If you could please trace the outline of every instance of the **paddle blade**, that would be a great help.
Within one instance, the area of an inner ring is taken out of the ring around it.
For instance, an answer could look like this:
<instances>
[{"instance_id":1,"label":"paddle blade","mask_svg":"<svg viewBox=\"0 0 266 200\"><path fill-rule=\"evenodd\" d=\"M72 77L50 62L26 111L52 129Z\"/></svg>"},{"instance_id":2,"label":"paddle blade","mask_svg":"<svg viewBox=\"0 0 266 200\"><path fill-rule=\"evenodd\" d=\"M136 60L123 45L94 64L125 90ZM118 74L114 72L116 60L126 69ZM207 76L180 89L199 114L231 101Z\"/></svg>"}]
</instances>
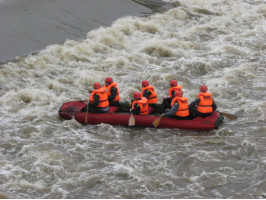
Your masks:
<instances>
[{"instance_id":1,"label":"paddle blade","mask_svg":"<svg viewBox=\"0 0 266 200\"><path fill-rule=\"evenodd\" d=\"M228 113L222 112L218 112L221 114L230 119L237 119L237 117L238 116L234 115Z\"/></svg>"},{"instance_id":2,"label":"paddle blade","mask_svg":"<svg viewBox=\"0 0 266 200\"><path fill-rule=\"evenodd\" d=\"M86 112L85 117L85 125L87 125L88 119L88 114L89 104L87 104Z\"/></svg>"},{"instance_id":3,"label":"paddle blade","mask_svg":"<svg viewBox=\"0 0 266 200\"><path fill-rule=\"evenodd\" d=\"M129 119L128 126L135 126L135 117L134 119L133 113L132 113Z\"/></svg>"},{"instance_id":4,"label":"paddle blade","mask_svg":"<svg viewBox=\"0 0 266 200\"><path fill-rule=\"evenodd\" d=\"M159 125L162 118L162 117L155 119L152 123L155 128L157 128Z\"/></svg>"}]
</instances>

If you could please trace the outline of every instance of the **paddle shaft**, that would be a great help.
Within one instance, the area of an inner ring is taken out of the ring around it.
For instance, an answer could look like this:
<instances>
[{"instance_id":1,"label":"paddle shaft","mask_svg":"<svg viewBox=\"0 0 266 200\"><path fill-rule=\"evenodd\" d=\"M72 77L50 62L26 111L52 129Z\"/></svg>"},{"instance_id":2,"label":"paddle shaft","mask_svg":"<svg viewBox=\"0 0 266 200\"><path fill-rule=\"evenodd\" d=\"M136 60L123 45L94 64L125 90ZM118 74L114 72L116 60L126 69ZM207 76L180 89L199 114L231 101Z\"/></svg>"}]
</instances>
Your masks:
<instances>
[{"instance_id":1,"label":"paddle shaft","mask_svg":"<svg viewBox=\"0 0 266 200\"><path fill-rule=\"evenodd\" d=\"M160 123L162 118L164 117L160 116L160 118L155 119L152 123L155 128L157 128L158 127Z\"/></svg>"},{"instance_id":2,"label":"paddle shaft","mask_svg":"<svg viewBox=\"0 0 266 200\"><path fill-rule=\"evenodd\" d=\"M85 125L87 125L88 119L88 114L89 106L89 102L87 105L85 117Z\"/></svg>"},{"instance_id":3,"label":"paddle shaft","mask_svg":"<svg viewBox=\"0 0 266 200\"><path fill-rule=\"evenodd\" d=\"M235 115L223 112L217 111L218 112L228 118L233 119L237 119L237 116Z\"/></svg>"}]
</instances>

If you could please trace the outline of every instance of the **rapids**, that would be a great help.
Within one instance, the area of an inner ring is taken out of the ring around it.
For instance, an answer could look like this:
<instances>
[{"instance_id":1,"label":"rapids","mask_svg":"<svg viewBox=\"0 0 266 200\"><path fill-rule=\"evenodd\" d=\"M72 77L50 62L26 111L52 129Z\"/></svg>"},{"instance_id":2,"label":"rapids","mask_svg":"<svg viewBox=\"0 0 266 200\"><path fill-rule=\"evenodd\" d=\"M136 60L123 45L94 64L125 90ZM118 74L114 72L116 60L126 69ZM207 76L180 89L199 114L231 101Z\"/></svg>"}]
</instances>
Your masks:
<instances>
[{"instance_id":1,"label":"rapids","mask_svg":"<svg viewBox=\"0 0 266 200\"><path fill-rule=\"evenodd\" d=\"M0 66L0 196L11 198L198 198L266 198L266 80L266 2L262 0L168 0L172 8L164 12L159 12L145 17L127 16L114 21L111 26L98 28L88 32L86 38L81 40L66 40L63 45L53 44L36 54L17 58ZM200 133L188 131L148 128L115 127L104 124L92 126L84 126L73 120L65 121L59 117L57 111L64 102L87 99L95 81L103 83L106 76L111 76L118 84L122 101L129 101L132 97L133 93L141 89L141 81L146 79L157 89L160 103L163 95L167 95L169 80L175 79L183 86L184 96L188 97L190 102L196 97L200 84L206 84L213 95L219 111L238 115L237 121L225 118L224 123L218 130Z\"/></svg>"}]
</instances>

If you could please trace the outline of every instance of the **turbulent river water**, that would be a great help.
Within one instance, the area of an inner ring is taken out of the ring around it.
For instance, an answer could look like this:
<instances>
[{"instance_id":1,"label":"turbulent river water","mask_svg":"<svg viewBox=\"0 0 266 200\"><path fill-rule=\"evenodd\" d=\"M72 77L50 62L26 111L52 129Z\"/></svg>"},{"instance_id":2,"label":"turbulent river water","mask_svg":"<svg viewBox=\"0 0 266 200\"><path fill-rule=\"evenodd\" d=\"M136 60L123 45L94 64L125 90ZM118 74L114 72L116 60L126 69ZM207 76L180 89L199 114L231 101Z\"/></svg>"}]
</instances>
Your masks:
<instances>
[{"instance_id":1,"label":"turbulent river water","mask_svg":"<svg viewBox=\"0 0 266 200\"><path fill-rule=\"evenodd\" d=\"M109 27L101 27L90 31L85 39L76 41L68 40L62 45L51 45L34 55L19 58L0 65L0 157L0 196L11 198L266 198L266 83L266 2L261 0L169 0L172 9L144 17L123 17L117 20ZM239 116L236 120L225 119L223 125L217 130L201 133L181 130L144 128L133 128L108 125L104 124L83 126L74 120L63 120L58 115L58 110L63 103L68 101L89 99L88 90L92 90L93 83L97 81L103 83L106 76L111 76L118 84L122 101L129 101L135 91L139 91L142 80L146 79L157 89L160 103L163 95L167 95L169 80L175 79L183 86L184 96L188 97L190 102L196 97L200 84L206 84L213 95L219 110Z\"/></svg>"}]
</instances>

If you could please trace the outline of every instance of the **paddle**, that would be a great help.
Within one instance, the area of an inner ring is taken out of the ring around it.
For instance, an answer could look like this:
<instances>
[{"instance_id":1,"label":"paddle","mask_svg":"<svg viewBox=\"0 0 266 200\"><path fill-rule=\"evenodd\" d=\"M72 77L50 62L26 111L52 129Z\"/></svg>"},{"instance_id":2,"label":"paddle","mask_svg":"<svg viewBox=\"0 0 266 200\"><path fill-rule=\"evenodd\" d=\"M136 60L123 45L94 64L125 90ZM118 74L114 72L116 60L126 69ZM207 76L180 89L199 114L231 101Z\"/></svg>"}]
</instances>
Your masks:
<instances>
[{"instance_id":1,"label":"paddle","mask_svg":"<svg viewBox=\"0 0 266 200\"><path fill-rule=\"evenodd\" d=\"M88 112L89 106L89 102L88 102L86 110L85 119L85 125L87 125L88 117Z\"/></svg>"},{"instance_id":2,"label":"paddle","mask_svg":"<svg viewBox=\"0 0 266 200\"><path fill-rule=\"evenodd\" d=\"M237 117L238 116L234 115L228 113L217 111L218 112L226 117L230 119L237 119Z\"/></svg>"},{"instance_id":3,"label":"paddle","mask_svg":"<svg viewBox=\"0 0 266 200\"><path fill-rule=\"evenodd\" d=\"M88 100L86 111L85 118L85 125L87 125L88 120L88 116L89 104L90 100ZM91 93L93 92L89 90L88 94L89 93Z\"/></svg>"},{"instance_id":4,"label":"paddle","mask_svg":"<svg viewBox=\"0 0 266 200\"><path fill-rule=\"evenodd\" d=\"M160 122L163 117L164 116L160 116L160 118L155 119L152 123L155 128L157 128L159 126Z\"/></svg>"},{"instance_id":5,"label":"paddle","mask_svg":"<svg viewBox=\"0 0 266 200\"><path fill-rule=\"evenodd\" d=\"M131 115L128 122L128 126L135 126L135 119L132 112L131 111Z\"/></svg>"}]
</instances>

